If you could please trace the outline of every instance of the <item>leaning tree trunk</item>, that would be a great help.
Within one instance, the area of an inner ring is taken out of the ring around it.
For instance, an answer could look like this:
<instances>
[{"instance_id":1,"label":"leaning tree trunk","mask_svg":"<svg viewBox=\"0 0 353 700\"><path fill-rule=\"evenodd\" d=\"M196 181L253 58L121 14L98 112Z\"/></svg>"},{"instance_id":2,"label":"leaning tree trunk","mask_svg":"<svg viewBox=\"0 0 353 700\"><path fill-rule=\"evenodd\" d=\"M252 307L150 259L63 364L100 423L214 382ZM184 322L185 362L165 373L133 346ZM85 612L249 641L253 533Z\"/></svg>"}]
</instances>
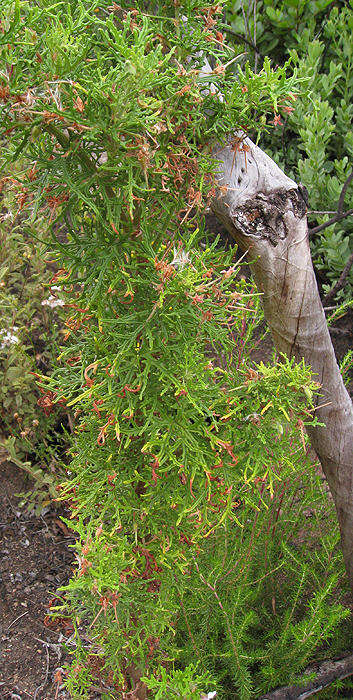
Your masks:
<instances>
[{"instance_id":1,"label":"leaning tree trunk","mask_svg":"<svg viewBox=\"0 0 353 700\"><path fill-rule=\"evenodd\" d=\"M258 290L262 292L265 317L270 327L277 350L297 360L304 359L312 368L322 388L317 399L316 417L326 426L313 426L308 430L311 442L319 458L333 497L339 522L344 560L351 587L353 591L353 406L340 374L320 298L311 259L308 237L306 190L287 177L265 153L247 138L242 143L236 140L214 150L220 164L217 177L221 195L212 202L212 210L224 224L243 251L247 251Z\"/></svg>"}]
</instances>

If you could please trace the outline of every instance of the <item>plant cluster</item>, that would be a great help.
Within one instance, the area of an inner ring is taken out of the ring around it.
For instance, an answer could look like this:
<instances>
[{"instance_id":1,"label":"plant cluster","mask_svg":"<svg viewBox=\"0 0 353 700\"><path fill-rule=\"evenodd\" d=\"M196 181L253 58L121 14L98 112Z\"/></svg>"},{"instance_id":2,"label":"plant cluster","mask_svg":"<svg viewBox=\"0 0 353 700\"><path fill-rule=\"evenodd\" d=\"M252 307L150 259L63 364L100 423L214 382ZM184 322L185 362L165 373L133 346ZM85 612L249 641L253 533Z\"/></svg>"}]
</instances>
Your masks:
<instances>
[{"instance_id":1,"label":"plant cluster","mask_svg":"<svg viewBox=\"0 0 353 700\"><path fill-rule=\"evenodd\" d=\"M24 500L30 510L41 511L55 494L59 458L55 448L58 416L37 410L42 403L40 392L33 382L33 373L49 371L53 365L59 341L59 327L54 321L62 303L59 290L54 290L50 295L47 286L54 272L44 261L44 245L38 245L34 227L20 212L21 189L17 189L17 170L13 166L2 180L0 227L0 308L0 362L1 380L0 395L1 417L1 439L9 458L32 477L35 481ZM43 223L38 220L36 225L44 228Z\"/></svg>"},{"instance_id":2,"label":"plant cluster","mask_svg":"<svg viewBox=\"0 0 353 700\"><path fill-rule=\"evenodd\" d=\"M198 698L201 691L217 689L220 699L232 692L246 699L261 686L268 688L284 676L283 655L288 644L291 675L303 667L319 643L328 639L348 613L328 600L338 578L331 576L330 561L336 564L335 535L328 532L318 564L320 579L312 575L309 551L299 564L290 528L299 509L293 476L302 464L307 445L303 427L316 419L311 402L318 389L309 369L282 358L269 366L250 362L254 328L259 318L259 296L240 274L235 249L221 250L204 229L204 212L211 198L217 195L212 175L217 165L212 156L212 139L223 139L231 129L259 130L292 103L299 81L266 62L258 74L246 66L235 79L231 69L237 57L224 40L220 19L223 3L186 2L121 4L92 0L13 2L2 27L1 113L8 163L25 157L26 167L17 174L14 188L21 191L21 207L31 218L46 217L52 237L49 247L59 269L50 284L60 287L66 309L64 344L52 376L37 371L42 407L47 415L59 405L72 412L71 462L57 496L70 504L72 514L67 523L77 532L77 567L55 611L72 616L77 649L66 684L73 697L87 697L92 683L101 682L110 698L126 697L146 686L159 698ZM276 587L280 568L290 608L269 631L266 620L277 617ZM288 543L276 539L288 494ZM298 603L303 584L319 586L304 606ZM252 608L266 594L262 621ZM204 73L205 54L213 67L211 76Z\"/></svg>"},{"instance_id":3,"label":"plant cluster","mask_svg":"<svg viewBox=\"0 0 353 700\"><path fill-rule=\"evenodd\" d=\"M281 65L290 58L299 75L308 79L306 92L278 126L277 130L267 134L264 141L266 149L288 174L305 185L309 193L309 216L313 226L321 225L333 218L340 203L342 212L351 211L350 216L341 219L314 235L311 240L314 261L322 279L323 291L327 292L338 279L349 261L353 245L353 184L350 178L353 166L353 111L351 100L353 85L353 3L325 0L297 0L273 2L269 0L244 3L239 0L231 4L228 19L237 41L244 37L249 57L260 67L263 55L268 55ZM340 302L352 298L353 275L351 270L344 288L338 291L337 298Z\"/></svg>"}]
</instances>

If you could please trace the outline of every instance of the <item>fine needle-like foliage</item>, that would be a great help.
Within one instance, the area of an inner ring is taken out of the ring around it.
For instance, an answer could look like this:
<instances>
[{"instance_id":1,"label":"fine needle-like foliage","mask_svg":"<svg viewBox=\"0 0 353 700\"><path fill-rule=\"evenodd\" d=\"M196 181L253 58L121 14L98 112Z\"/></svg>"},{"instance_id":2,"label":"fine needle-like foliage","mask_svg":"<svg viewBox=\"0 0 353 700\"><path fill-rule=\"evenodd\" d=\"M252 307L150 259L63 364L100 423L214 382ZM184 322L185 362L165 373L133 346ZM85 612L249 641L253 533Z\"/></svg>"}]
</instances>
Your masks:
<instances>
[{"instance_id":1,"label":"fine needle-like foliage","mask_svg":"<svg viewBox=\"0 0 353 700\"><path fill-rule=\"evenodd\" d=\"M249 646L246 659L241 648L259 621L229 577L233 566L241 578L245 559L253 550L252 527L269 511L273 529L280 514L282 489L302 461L305 449L304 424L315 419L309 407L316 386L308 369L282 358L272 366L250 364L251 335L259 316L259 295L240 275L235 249L222 250L205 234L204 211L215 192L210 144L235 129L260 131L299 89L295 77L286 77L287 66L274 71L266 60L260 73L236 69L237 55L225 45L220 21L223 3L198 2L138 3L87 0L46 0L6 3L0 38L3 69L0 78L1 115L7 162L25 158L28 165L6 184L19 192L18 204L33 220L46 214L52 239L49 248L60 269L51 282L60 287L67 306L67 334L52 377L38 376L42 405L48 413L59 403L72 412L74 427L66 481L60 485L59 498L69 502L73 514L68 522L77 532L77 567L57 608L74 618L76 654L67 683L73 697L86 697L94 677L115 688L116 699L145 682L156 698L200 698L200 690L233 686L242 698L250 697L253 685L249 669L262 655ZM295 565L293 608L285 622L283 640L302 649L291 661L293 673L304 665L318 642L326 638L344 614L339 607L316 615L316 597L299 628L291 620L308 569ZM275 638L267 640L266 684L273 676ZM325 600L336 583L330 579L319 589ZM205 54L214 68L210 77L202 72ZM310 635L305 627L316 617L319 622ZM214 581L224 572L224 590ZM244 544L239 562L234 553ZM269 508L276 498L278 512ZM233 148L243 150L239 138Z\"/></svg>"}]
</instances>

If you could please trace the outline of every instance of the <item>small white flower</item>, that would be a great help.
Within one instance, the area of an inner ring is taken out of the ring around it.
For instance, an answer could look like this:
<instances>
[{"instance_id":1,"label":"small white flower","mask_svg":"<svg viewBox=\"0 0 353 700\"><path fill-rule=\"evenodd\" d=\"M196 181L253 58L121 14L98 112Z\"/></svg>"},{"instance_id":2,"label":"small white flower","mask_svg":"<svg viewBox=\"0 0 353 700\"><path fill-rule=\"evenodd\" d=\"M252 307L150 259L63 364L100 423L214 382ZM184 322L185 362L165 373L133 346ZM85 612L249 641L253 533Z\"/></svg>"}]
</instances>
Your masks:
<instances>
[{"instance_id":1,"label":"small white flower","mask_svg":"<svg viewBox=\"0 0 353 700\"><path fill-rule=\"evenodd\" d=\"M201 700L212 700L217 697L217 692L215 691L211 691L206 695L202 695L200 699Z\"/></svg>"},{"instance_id":2,"label":"small white flower","mask_svg":"<svg viewBox=\"0 0 353 700\"><path fill-rule=\"evenodd\" d=\"M18 343L19 342L19 338L18 337L15 333L18 329L15 325L12 329L12 332L8 330L2 329L0 331L1 342L0 349L4 349L5 347L13 345Z\"/></svg>"},{"instance_id":3,"label":"small white flower","mask_svg":"<svg viewBox=\"0 0 353 700\"><path fill-rule=\"evenodd\" d=\"M261 419L261 417L258 413L254 412L246 416L243 420L243 422L256 421Z\"/></svg>"},{"instance_id":4,"label":"small white flower","mask_svg":"<svg viewBox=\"0 0 353 700\"><path fill-rule=\"evenodd\" d=\"M52 295L50 295L48 299L41 302L41 305L51 307L49 308L61 307L65 305L65 302L61 299L57 298Z\"/></svg>"},{"instance_id":5,"label":"small white flower","mask_svg":"<svg viewBox=\"0 0 353 700\"><path fill-rule=\"evenodd\" d=\"M25 95L25 100L27 104L27 105L32 106L36 100L34 92L30 90L29 89Z\"/></svg>"},{"instance_id":6,"label":"small white flower","mask_svg":"<svg viewBox=\"0 0 353 700\"><path fill-rule=\"evenodd\" d=\"M99 165L101 165L107 163L108 159L108 155L107 152L102 152L100 156L97 161Z\"/></svg>"},{"instance_id":7,"label":"small white flower","mask_svg":"<svg viewBox=\"0 0 353 700\"><path fill-rule=\"evenodd\" d=\"M184 267L189 265L191 261L190 260L189 253L184 251L185 250L181 249L177 250L174 246L173 250L173 254L174 256L171 265L175 267L176 270L183 269L184 269Z\"/></svg>"}]
</instances>

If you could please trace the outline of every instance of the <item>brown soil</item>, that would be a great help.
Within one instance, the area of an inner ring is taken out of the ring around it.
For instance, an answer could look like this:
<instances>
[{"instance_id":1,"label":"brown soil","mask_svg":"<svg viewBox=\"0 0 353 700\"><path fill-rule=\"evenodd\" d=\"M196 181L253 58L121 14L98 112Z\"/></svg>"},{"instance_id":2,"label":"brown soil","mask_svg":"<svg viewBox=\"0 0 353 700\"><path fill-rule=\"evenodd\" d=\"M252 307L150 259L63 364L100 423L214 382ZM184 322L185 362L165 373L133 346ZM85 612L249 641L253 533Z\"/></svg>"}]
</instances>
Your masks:
<instances>
[{"instance_id":1,"label":"brown soil","mask_svg":"<svg viewBox=\"0 0 353 700\"><path fill-rule=\"evenodd\" d=\"M60 520L57 510L53 507L42 517L29 516L25 509L19 509L19 499L14 495L29 488L24 472L3 460L0 464L0 692L0 700L63 700L70 697L55 681L68 658L61 645L69 631L60 628L52 629L45 625L49 602L58 587L66 582L70 574L72 558L68 545L71 539Z\"/></svg>"}]
</instances>

